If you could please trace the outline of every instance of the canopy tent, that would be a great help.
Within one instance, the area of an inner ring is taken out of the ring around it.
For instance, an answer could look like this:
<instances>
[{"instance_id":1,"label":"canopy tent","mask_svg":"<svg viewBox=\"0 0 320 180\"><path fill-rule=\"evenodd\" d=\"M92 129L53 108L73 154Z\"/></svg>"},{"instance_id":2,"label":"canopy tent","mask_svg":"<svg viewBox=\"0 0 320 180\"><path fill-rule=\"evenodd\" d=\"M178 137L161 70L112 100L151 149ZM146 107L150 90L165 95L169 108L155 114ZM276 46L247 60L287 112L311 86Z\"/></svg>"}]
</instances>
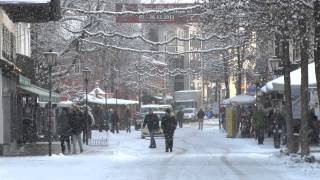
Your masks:
<instances>
[{"instance_id":1,"label":"canopy tent","mask_svg":"<svg viewBox=\"0 0 320 180\"><path fill-rule=\"evenodd\" d=\"M231 103L230 98L226 99L225 98L222 102L222 105L230 105Z\"/></svg>"},{"instance_id":2,"label":"canopy tent","mask_svg":"<svg viewBox=\"0 0 320 180\"><path fill-rule=\"evenodd\" d=\"M256 97L247 95L240 95L232 97L230 99L231 104L238 105L252 104L253 103L256 101Z\"/></svg>"},{"instance_id":3,"label":"canopy tent","mask_svg":"<svg viewBox=\"0 0 320 180\"><path fill-rule=\"evenodd\" d=\"M299 88L301 85L301 68L295 70L290 73L291 86L294 88ZM308 80L309 88L313 88L316 87L316 82L315 67L315 63L313 62L308 65ZM282 76L272 81L273 89L275 91L283 91L284 89L284 76Z\"/></svg>"}]
</instances>

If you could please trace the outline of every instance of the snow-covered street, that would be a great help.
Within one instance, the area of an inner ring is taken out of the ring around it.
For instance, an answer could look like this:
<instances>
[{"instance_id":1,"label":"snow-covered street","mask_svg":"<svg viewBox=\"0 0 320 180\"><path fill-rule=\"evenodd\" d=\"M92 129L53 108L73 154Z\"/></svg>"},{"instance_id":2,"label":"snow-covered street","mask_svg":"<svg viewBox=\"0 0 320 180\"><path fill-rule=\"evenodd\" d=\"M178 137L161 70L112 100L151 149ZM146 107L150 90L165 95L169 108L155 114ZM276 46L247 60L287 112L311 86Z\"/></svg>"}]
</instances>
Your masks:
<instances>
[{"instance_id":1,"label":"snow-covered street","mask_svg":"<svg viewBox=\"0 0 320 180\"><path fill-rule=\"evenodd\" d=\"M277 150L273 149L270 143L266 142L266 145L258 146L253 139L231 139L225 138L225 134L219 130L216 124L216 120L206 121L204 131L197 130L196 125L187 125L181 129L177 129L175 137L174 152L170 153L164 153L164 139L160 138L156 139L157 145L157 149L148 149L149 141L144 139L140 139L139 131L134 131L130 134L126 133L122 131L118 134L109 134L109 146L86 146L84 154L70 155L65 156L61 155L29 157L0 157L0 180L54 180L73 179L82 180L95 179L126 180L130 179L135 180L150 180L181 179L185 180L226 179L234 180L239 179L243 180L254 179L265 180L276 179L295 179L297 180L318 179L320 174L320 168L319 164L314 164L296 163L289 161L287 157L281 157ZM98 136L96 131L94 136Z\"/></svg>"}]
</instances>

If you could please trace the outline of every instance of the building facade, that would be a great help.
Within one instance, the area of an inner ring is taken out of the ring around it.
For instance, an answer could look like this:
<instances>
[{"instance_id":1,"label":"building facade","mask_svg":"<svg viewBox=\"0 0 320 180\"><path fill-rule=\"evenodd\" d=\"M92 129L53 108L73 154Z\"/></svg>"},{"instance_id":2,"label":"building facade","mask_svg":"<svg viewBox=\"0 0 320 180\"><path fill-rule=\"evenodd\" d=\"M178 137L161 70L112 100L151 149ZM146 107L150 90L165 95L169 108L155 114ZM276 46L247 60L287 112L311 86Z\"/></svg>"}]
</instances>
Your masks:
<instances>
[{"instance_id":1,"label":"building facade","mask_svg":"<svg viewBox=\"0 0 320 180\"><path fill-rule=\"evenodd\" d=\"M30 89L29 94L32 89L27 77L26 79L23 75L23 67L18 65L20 60L27 60L31 58L30 23L37 22L46 22L52 20L56 20L60 18L60 0L53 0L49 2L37 3L33 1L27 1L21 4L8 1L0 1L0 155L12 154L12 152L16 150L17 146L18 136L23 136L20 126L15 126L16 122L20 122L19 107L21 104L18 99L19 94L19 90L22 86L23 82L26 83L24 87ZM16 135L16 131L20 131L20 134Z\"/></svg>"}]
</instances>

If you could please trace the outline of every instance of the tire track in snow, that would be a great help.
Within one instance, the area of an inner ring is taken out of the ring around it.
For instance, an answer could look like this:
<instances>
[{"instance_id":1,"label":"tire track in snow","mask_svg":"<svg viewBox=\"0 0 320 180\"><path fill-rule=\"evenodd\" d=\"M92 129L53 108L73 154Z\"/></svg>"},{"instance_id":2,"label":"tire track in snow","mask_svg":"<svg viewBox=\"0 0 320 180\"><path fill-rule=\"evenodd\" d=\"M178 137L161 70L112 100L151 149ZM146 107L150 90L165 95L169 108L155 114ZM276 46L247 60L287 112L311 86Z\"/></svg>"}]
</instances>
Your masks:
<instances>
[{"instance_id":1,"label":"tire track in snow","mask_svg":"<svg viewBox=\"0 0 320 180\"><path fill-rule=\"evenodd\" d=\"M221 148L226 150L226 154L220 157L221 161L237 176L239 180L246 180L248 179L245 174L238 169L234 166L232 165L231 161L229 161L227 157L230 153L230 150L225 148Z\"/></svg>"},{"instance_id":2,"label":"tire track in snow","mask_svg":"<svg viewBox=\"0 0 320 180\"><path fill-rule=\"evenodd\" d=\"M229 161L227 157L231 152L229 148L223 147L223 143L222 145L215 147L222 150L223 152L224 150L222 157L221 155L220 159L226 167L227 167L237 176L239 180L246 180L248 179L247 176L233 165L232 165L231 161ZM206 150L207 146L206 146L202 144L196 144L196 145L191 143L187 141L185 140L187 139L182 139L182 142L188 144L197 149L200 149L206 153L210 156L210 158L214 157L214 153L211 151ZM192 132L194 138L197 134L197 132ZM217 143L219 142L214 142Z\"/></svg>"}]
</instances>

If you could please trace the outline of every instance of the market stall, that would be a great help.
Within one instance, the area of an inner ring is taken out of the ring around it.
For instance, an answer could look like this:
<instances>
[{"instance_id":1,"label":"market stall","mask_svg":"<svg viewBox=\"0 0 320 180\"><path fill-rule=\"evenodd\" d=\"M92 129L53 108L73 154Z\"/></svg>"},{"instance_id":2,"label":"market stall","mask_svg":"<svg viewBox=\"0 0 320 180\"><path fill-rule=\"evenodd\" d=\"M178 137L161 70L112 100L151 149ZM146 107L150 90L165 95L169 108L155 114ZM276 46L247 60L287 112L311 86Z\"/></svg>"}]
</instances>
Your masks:
<instances>
[{"instance_id":1,"label":"market stall","mask_svg":"<svg viewBox=\"0 0 320 180\"><path fill-rule=\"evenodd\" d=\"M239 95L230 98L222 102L229 105L226 108L226 119L227 137L232 138L236 137L237 134L239 130L240 130L242 138L243 137L250 137L251 121L252 111L252 107L255 103L257 99L253 96L247 95Z\"/></svg>"}]
</instances>

